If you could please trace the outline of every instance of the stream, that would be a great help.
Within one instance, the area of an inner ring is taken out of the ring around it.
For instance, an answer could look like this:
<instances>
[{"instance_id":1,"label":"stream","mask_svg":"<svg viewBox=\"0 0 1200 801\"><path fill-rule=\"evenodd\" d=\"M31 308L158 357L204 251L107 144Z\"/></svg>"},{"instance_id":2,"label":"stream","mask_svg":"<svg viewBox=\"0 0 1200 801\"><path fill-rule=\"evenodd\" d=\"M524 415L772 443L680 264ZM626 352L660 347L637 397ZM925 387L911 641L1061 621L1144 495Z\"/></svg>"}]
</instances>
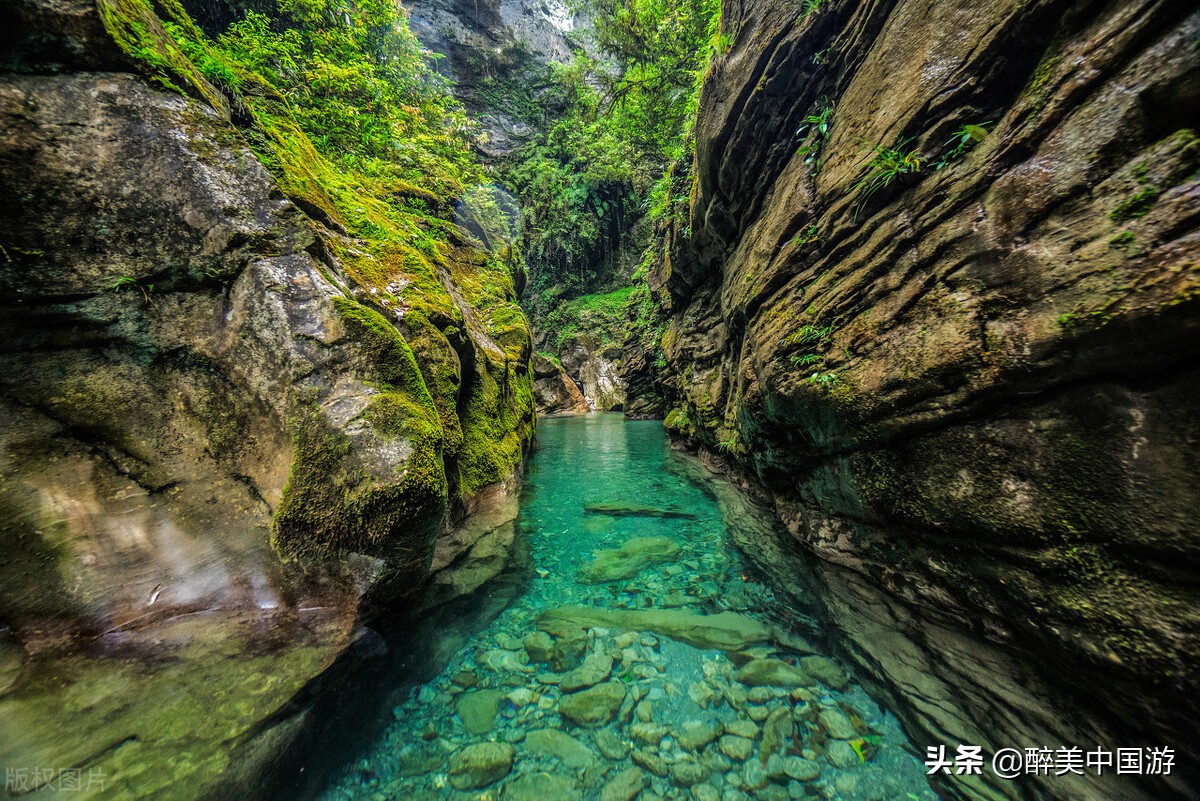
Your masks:
<instances>
[{"instance_id":1,"label":"stream","mask_svg":"<svg viewBox=\"0 0 1200 801\"><path fill-rule=\"evenodd\" d=\"M467 636L454 624L438 624L447 642L434 634L415 646L437 656L433 667L394 677L392 724L340 771L319 795L322 801L393 799L574 799L691 798L707 800L834 798L850 801L935 801L923 767L893 714L874 701L826 647L818 611L797 608L743 558L734 543L738 521L722 511L713 482L694 459L671 450L662 425L609 414L542 419L522 492L517 533L519 557L494 591L496 611Z\"/></svg>"}]
</instances>

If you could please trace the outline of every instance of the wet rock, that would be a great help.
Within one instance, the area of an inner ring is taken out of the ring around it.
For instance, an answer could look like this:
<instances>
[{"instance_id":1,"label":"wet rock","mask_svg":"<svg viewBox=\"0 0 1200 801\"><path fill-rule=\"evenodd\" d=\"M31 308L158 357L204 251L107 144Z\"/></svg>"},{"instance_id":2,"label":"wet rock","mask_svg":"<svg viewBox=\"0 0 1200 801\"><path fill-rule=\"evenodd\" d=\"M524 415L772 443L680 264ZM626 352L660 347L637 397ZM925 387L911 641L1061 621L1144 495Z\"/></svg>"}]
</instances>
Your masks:
<instances>
[{"instance_id":1,"label":"wet rock","mask_svg":"<svg viewBox=\"0 0 1200 801\"><path fill-rule=\"evenodd\" d=\"M631 747L629 743L611 729L605 728L595 732L595 746L606 759L615 761L625 759L628 755Z\"/></svg>"},{"instance_id":2,"label":"wet rock","mask_svg":"<svg viewBox=\"0 0 1200 801\"><path fill-rule=\"evenodd\" d=\"M721 694L705 681L699 681L691 684L688 689L689 698L704 710L708 708L721 698Z\"/></svg>"},{"instance_id":3,"label":"wet rock","mask_svg":"<svg viewBox=\"0 0 1200 801\"><path fill-rule=\"evenodd\" d=\"M607 610L590 607L568 606L545 611L538 619L538 627L550 632L550 627L578 627L606 626L637 631L652 631L700 649L717 649L721 650L742 649L753 644L766 642L770 635L769 630L756 620L736 613L724 612L714 615L703 615L677 610Z\"/></svg>"},{"instance_id":4,"label":"wet rock","mask_svg":"<svg viewBox=\"0 0 1200 801\"><path fill-rule=\"evenodd\" d=\"M709 720L693 720L684 722L675 736L681 747L689 751L699 751L722 734L724 727L720 721Z\"/></svg>"},{"instance_id":5,"label":"wet rock","mask_svg":"<svg viewBox=\"0 0 1200 801\"><path fill-rule=\"evenodd\" d=\"M769 716L770 710L764 706L756 706L749 706L746 711L749 718L753 721L762 722Z\"/></svg>"},{"instance_id":6,"label":"wet rock","mask_svg":"<svg viewBox=\"0 0 1200 801\"><path fill-rule=\"evenodd\" d=\"M499 701L504 695L503 691L492 689L466 691L457 697L456 711L468 733L475 735L485 734L493 729Z\"/></svg>"},{"instance_id":7,"label":"wet rock","mask_svg":"<svg viewBox=\"0 0 1200 801\"><path fill-rule=\"evenodd\" d=\"M769 778L763 766L759 760L752 759L743 763L741 774L742 783L745 788L752 790L757 790L766 786Z\"/></svg>"},{"instance_id":8,"label":"wet rock","mask_svg":"<svg viewBox=\"0 0 1200 801\"><path fill-rule=\"evenodd\" d=\"M584 506L584 513L603 515L614 517L646 517L666 519L695 519L695 515L691 513L677 510L612 503L592 504Z\"/></svg>"},{"instance_id":9,"label":"wet rock","mask_svg":"<svg viewBox=\"0 0 1200 801\"><path fill-rule=\"evenodd\" d=\"M435 743L422 743L404 745L397 753L397 773L401 776L415 776L440 770L445 760L445 751Z\"/></svg>"},{"instance_id":10,"label":"wet rock","mask_svg":"<svg viewBox=\"0 0 1200 801\"><path fill-rule=\"evenodd\" d=\"M467 746L451 755L449 777L452 786L460 790L470 790L487 786L506 776L511 770L515 753L515 747L506 743L484 743Z\"/></svg>"},{"instance_id":11,"label":"wet rock","mask_svg":"<svg viewBox=\"0 0 1200 801\"><path fill-rule=\"evenodd\" d=\"M539 729L528 732L524 747L537 756L557 758L564 766L574 769L584 768L596 762L597 758L592 750L574 737L555 729Z\"/></svg>"},{"instance_id":12,"label":"wet rock","mask_svg":"<svg viewBox=\"0 0 1200 801\"><path fill-rule=\"evenodd\" d=\"M805 672L826 686L839 691L844 688L848 682L848 678L840 666L830 658L821 656L807 656L800 659L800 665Z\"/></svg>"},{"instance_id":13,"label":"wet rock","mask_svg":"<svg viewBox=\"0 0 1200 801\"><path fill-rule=\"evenodd\" d=\"M793 779L800 781L810 781L816 779L820 774L820 766L817 762L797 756L788 756L783 759L783 773Z\"/></svg>"},{"instance_id":14,"label":"wet rock","mask_svg":"<svg viewBox=\"0 0 1200 801\"><path fill-rule=\"evenodd\" d=\"M472 671L467 671L463 670L456 673L451 680L453 684L463 688L471 688L477 685L479 681L478 674Z\"/></svg>"},{"instance_id":15,"label":"wet rock","mask_svg":"<svg viewBox=\"0 0 1200 801\"><path fill-rule=\"evenodd\" d=\"M662 758L655 754L640 749L636 749L631 752L630 756L633 762L640 767L659 777L666 777L669 773L669 766Z\"/></svg>"},{"instance_id":16,"label":"wet rock","mask_svg":"<svg viewBox=\"0 0 1200 801\"><path fill-rule=\"evenodd\" d=\"M607 782L601 790L600 801L633 801L642 791L645 785L645 776L642 770L636 767L631 767L619 773Z\"/></svg>"},{"instance_id":17,"label":"wet rock","mask_svg":"<svg viewBox=\"0 0 1200 801\"><path fill-rule=\"evenodd\" d=\"M536 772L517 777L507 784L502 795L503 801L578 801L582 796L572 779L543 772Z\"/></svg>"},{"instance_id":18,"label":"wet rock","mask_svg":"<svg viewBox=\"0 0 1200 801\"><path fill-rule=\"evenodd\" d=\"M632 578L648 567L675 560L680 554L681 548L674 540L663 537L636 537L627 541L620 548L595 551L592 562L582 565L578 581L584 584L598 584Z\"/></svg>"},{"instance_id":19,"label":"wet rock","mask_svg":"<svg viewBox=\"0 0 1200 801\"><path fill-rule=\"evenodd\" d=\"M502 649L512 651L519 651L523 646L522 640L509 634L503 633L497 636L497 645Z\"/></svg>"},{"instance_id":20,"label":"wet rock","mask_svg":"<svg viewBox=\"0 0 1200 801\"><path fill-rule=\"evenodd\" d=\"M643 700L637 703L635 710L635 714L639 721L649 723L653 718L653 708L651 702L647 700Z\"/></svg>"},{"instance_id":21,"label":"wet rock","mask_svg":"<svg viewBox=\"0 0 1200 801\"><path fill-rule=\"evenodd\" d=\"M858 736L857 731L848 717L838 709L831 708L821 710L819 717L820 724L831 737L841 740L849 740Z\"/></svg>"},{"instance_id":22,"label":"wet rock","mask_svg":"<svg viewBox=\"0 0 1200 801\"><path fill-rule=\"evenodd\" d=\"M760 748L760 759L765 760L771 755L785 748L793 735L794 725L790 710L783 708L779 708L770 713L763 726Z\"/></svg>"},{"instance_id":23,"label":"wet rock","mask_svg":"<svg viewBox=\"0 0 1200 801\"><path fill-rule=\"evenodd\" d=\"M660 724L638 722L629 727L629 734L633 739L646 745L656 746L670 733L670 729L666 725Z\"/></svg>"},{"instance_id":24,"label":"wet rock","mask_svg":"<svg viewBox=\"0 0 1200 801\"><path fill-rule=\"evenodd\" d=\"M581 727L594 728L605 725L613 719L626 695L625 687L619 682L609 681L564 697L559 704L558 710L563 717Z\"/></svg>"},{"instance_id":25,"label":"wet rock","mask_svg":"<svg viewBox=\"0 0 1200 801\"><path fill-rule=\"evenodd\" d=\"M522 644L532 663L545 663L551 660L555 641L546 632L538 631L528 635L522 640Z\"/></svg>"},{"instance_id":26,"label":"wet rock","mask_svg":"<svg viewBox=\"0 0 1200 801\"><path fill-rule=\"evenodd\" d=\"M794 687L812 685L812 680L807 673L780 660L772 659L755 659L748 662L733 673L735 680L748 686Z\"/></svg>"},{"instance_id":27,"label":"wet rock","mask_svg":"<svg viewBox=\"0 0 1200 801\"><path fill-rule=\"evenodd\" d=\"M718 747L723 754L735 761L743 761L749 758L752 754L754 749L754 745L753 741L744 737L731 735L726 734L718 740Z\"/></svg>"},{"instance_id":28,"label":"wet rock","mask_svg":"<svg viewBox=\"0 0 1200 801\"><path fill-rule=\"evenodd\" d=\"M613 662L612 657L606 654L592 654L587 656L579 667L564 674L558 685L564 692L571 692L592 686L608 679L612 672Z\"/></svg>"},{"instance_id":29,"label":"wet rock","mask_svg":"<svg viewBox=\"0 0 1200 801\"><path fill-rule=\"evenodd\" d=\"M830 764L836 767L845 769L855 767L861 764L861 760L849 743L843 740L834 740L826 744L825 753L826 757Z\"/></svg>"},{"instance_id":30,"label":"wet rock","mask_svg":"<svg viewBox=\"0 0 1200 801\"><path fill-rule=\"evenodd\" d=\"M535 671L533 667L521 661L521 652L498 649L492 649L480 654L476 660L478 665L498 673L511 672L517 672L530 673Z\"/></svg>"},{"instance_id":31,"label":"wet rock","mask_svg":"<svg viewBox=\"0 0 1200 801\"><path fill-rule=\"evenodd\" d=\"M725 724L726 733L735 735L753 740L757 738L760 728L757 724L752 721L743 719L739 719Z\"/></svg>"},{"instance_id":32,"label":"wet rock","mask_svg":"<svg viewBox=\"0 0 1200 801\"><path fill-rule=\"evenodd\" d=\"M693 757L686 757L673 763L670 767L670 779L678 786L687 788L704 781L708 778L710 770Z\"/></svg>"},{"instance_id":33,"label":"wet rock","mask_svg":"<svg viewBox=\"0 0 1200 801\"><path fill-rule=\"evenodd\" d=\"M538 700L538 695L532 690L526 687L518 687L504 696L504 701L514 709L520 709Z\"/></svg>"},{"instance_id":34,"label":"wet rock","mask_svg":"<svg viewBox=\"0 0 1200 801\"><path fill-rule=\"evenodd\" d=\"M721 795L719 791L710 784L705 783L693 786L691 790L693 801L721 801Z\"/></svg>"}]
</instances>

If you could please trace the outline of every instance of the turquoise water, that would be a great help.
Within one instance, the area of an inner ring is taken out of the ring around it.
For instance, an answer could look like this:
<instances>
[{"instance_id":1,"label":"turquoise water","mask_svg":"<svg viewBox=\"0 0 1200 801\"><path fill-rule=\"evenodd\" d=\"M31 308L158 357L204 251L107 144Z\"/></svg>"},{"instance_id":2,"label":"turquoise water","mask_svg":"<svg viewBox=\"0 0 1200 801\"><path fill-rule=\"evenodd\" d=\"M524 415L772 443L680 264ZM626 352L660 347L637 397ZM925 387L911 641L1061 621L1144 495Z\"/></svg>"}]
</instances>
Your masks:
<instances>
[{"instance_id":1,"label":"turquoise water","mask_svg":"<svg viewBox=\"0 0 1200 801\"><path fill-rule=\"evenodd\" d=\"M490 624L466 641L431 680L415 686L393 711L395 721L370 751L346 768L322 796L324 801L373 799L600 799L606 801L664 798L734 801L750 798L937 801L894 716L882 709L830 659L808 643L815 631L782 632L775 621L792 619L773 590L754 575L732 544L717 501L695 461L671 451L660 422L627 422L617 414L540 420L539 449L530 462L521 499L518 538L532 558L533 576ZM590 609L610 614L599 621Z\"/></svg>"}]
</instances>

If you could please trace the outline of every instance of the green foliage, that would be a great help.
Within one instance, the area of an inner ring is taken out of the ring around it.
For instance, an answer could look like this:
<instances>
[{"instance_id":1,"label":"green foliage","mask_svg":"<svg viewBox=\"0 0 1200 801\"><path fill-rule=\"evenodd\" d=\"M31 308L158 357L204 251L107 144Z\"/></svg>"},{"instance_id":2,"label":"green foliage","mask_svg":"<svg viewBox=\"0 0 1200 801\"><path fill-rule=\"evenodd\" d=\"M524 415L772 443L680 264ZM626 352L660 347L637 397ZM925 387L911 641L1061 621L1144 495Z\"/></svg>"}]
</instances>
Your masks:
<instances>
[{"instance_id":1,"label":"green foliage","mask_svg":"<svg viewBox=\"0 0 1200 801\"><path fill-rule=\"evenodd\" d=\"M802 140L811 140L800 147L798 152L804 156L805 163L810 166L812 174L819 172L820 166L819 158L822 147L829 138L833 105L827 100L823 100L818 113L806 116L797 132L797 137Z\"/></svg>"},{"instance_id":2,"label":"green foliage","mask_svg":"<svg viewBox=\"0 0 1200 801\"><path fill-rule=\"evenodd\" d=\"M601 344L613 344L620 345L624 343L636 318L634 306L646 291L641 287L626 287L612 292L586 295L561 303L548 313L545 320L546 330L555 335L555 348L561 348L565 341L576 334L588 334Z\"/></svg>"},{"instance_id":3,"label":"green foliage","mask_svg":"<svg viewBox=\"0 0 1200 801\"><path fill-rule=\"evenodd\" d=\"M1121 223L1133 219L1137 219L1145 216L1156 201L1160 193L1159 189L1152 186L1148 187L1121 201L1110 211L1109 218L1114 222Z\"/></svg>"},{"instance_id":4,"label":"green foliage","mask_svg":"<svg viewBox=\"0 0 1200 801\"><path fill-rule=\"evenodd\" d=\"M875 193L895 182L903 176L918 173L921 168L921 161L917 149L903 150L908 140L899 142L894 149L876 144L873 149L873 154L867 165L868 172L854 184L852 190L861 194L854 213L855 219L862 212Z\"/></svg>"},{"instance_id":5,"label":"green foliage","mask_svg":"<svg viewBox=\"0 0 1200 801\"><path fill-rule=\"evenodd\" d=\"M540 101L545 105L565 109L559 120L523 149L501 173L502 182L516 194L523 208L524 250L531 274L526 301L539 315L561 301L628 278L617 274L617 249L631 221L643 213L660 216L683 194L677 184L687 176L671 168L689 157L699 86L706 63L727 51L732 37L720 31L718 0L590 0L586 4L600 53L596 56L580 48L570 64L557 68Z\"/></svg>"},{"instance_id":6,"label":"green foliage","mask_svg":"<svg viewBox=\"0 0 1200 801\"><path fill-rule=\"evenodd\" d=\"M940 170L959 158L969 149L986 138L989 133L986 128L992 122L986 122L977 124L967 124L958 129L947 142L947 150L933 169Z\"/></svg>"},{"instance_id":7,"label":"green foliage","mask_svg":"<svg viewBox=\"0 0 1200 801\"><path fill-rule=\"evenodd\" d=\"M811 224L804 229L789 240L783 247L803 246L818 241L819 237L818 229L816 224Z\"/></svg>"}]
</instances>

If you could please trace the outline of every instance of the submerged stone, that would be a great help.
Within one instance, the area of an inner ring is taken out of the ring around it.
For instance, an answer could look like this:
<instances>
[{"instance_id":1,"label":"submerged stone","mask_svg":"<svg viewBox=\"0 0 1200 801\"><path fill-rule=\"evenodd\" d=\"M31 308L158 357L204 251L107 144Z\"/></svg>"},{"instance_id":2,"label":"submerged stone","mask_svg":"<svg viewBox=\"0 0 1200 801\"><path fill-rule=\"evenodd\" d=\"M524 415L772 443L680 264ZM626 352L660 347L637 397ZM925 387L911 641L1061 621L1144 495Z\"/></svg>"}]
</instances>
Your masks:
<instances>
[{"instance_id":1,"label":"submerged stone","mask_svg":"<svg viewBox=\"0 0 1200 801\"><path fill-rule=\"evenodd\" d=\"M625 759L628 755L632 745L611 729L606 728L595 732L595 743L597 748L606 759L615 761Z\"/></svg>"},{"instance_id":2,"label":"submerged stone","mask_svg":"<svg viewBox=\"0 0 1200 801\"><path fill-rule=\"evenodd\" d=\"M633 801L641 792L645 785L645 776L642 770L636 767L631 767L619 773L605 784L600 793L600 801Z\"/></svg>"},{"instance_id":3,"label":"submerged stone","mask_svg":"<svg viewBox=\"0 0 1200 801\"><path fill-rule=\"evenodd\" d=\"M697 751L702 749L722 734L724 727L720 721L708 720L691 720L682 724L676 738L682 748L689 751Z\"/></svg>"},{"instance_id":4,"label":"submerged stone","mask_svg":"<svg viewBox=\"0 0 1200 801\"><path fill-rule=\"evenodd\" d=\"M626 695L625 686L619 682L610 681L563 697L559 704L558 710L564 718L581 727L592 728L603 726L612 720Z\"/></svg>"},{"instance_id":5,"label":"submerged stone","mask_svg":"<svg viewBox=\"0 0 1200 801\"><path fill-rule=\"evenodd\" d=\"M498 710L499 701L504 695L503 691L492 689L466 691L457 697L456 712L462 721L467 732L473 735L480 735L491 731L494 727L494 720Z\"/></svg>"},{"instance_id":6,"label":"submerged stone","mask_svg":"<svg viewBox=\"0 0 1200 801\"><path fill-rule=\"evenodd\" d=\"M804 671L826 686L839 691L844 688L848 682L848 678L840 666L830 658L821 656L807 656L800 659L800 664Z\"/></svg>"},{"instance_id":7,"label":"submerged stone","mask_svg":"<svg viewBox=\"0 0 1200 801\"><path fill-rule=\"evenodd\" d=\"M539 628L553 632L550 627L571 626L582 628L604 626L637 631L651 631L701 649L740 650L751 645L767 642L770 633L767 627L750 617L730 612L706 615L679 610L609 610L579 606L565 606L543 612L536 621Z\"/></svg>"},{"instance_id":8,"label":"submerged stone","mask_svg":"<svg viewBox=\"0 0 1200 801\"><path fill-rule=\"evenodd\" d=\"M482 743L467 746L454 753L450 759L449 781L454 788L461 790L477 789L492 784L507 775L511 770L515 753L515 747L507 743Z\"/></svg>"},{"instance_id":9,"label":"submerged stone","mask_svg":"<svg viewBox=\"0 0 1200 801\"><path fill-rule=\"evenodd\" d=\"M665 537L637 537L629 540L618 548L595 551L593 561L580 567L579 582L586 584L596 584L632 578L648 567L673 561L678 558L682 548L673 540Z\"/></svg>"},{"instance_id":10,"label":"submerged stone","mask_svg":"<svg viewBox=\"0 0 1200 801\"><path fill-rule=\"evenodd\" d=\"M539 729L528 732L523 745L536 755L556 758L566 767L574 769L586 767L596 762L597 758L594 752L580 741L566 733L555 729Z\"/></svg>"},{"instance_id":11,"label":"submerged stone","mask_svg":"<svg viewBox=\"0 0 1200 801\"><path fill-rule=\"evenodd\" d=\"M858 736L857 731L849 717L839 710L835 709L824 709L819 714L820 723L829 736L841 740L849 740Z\"/></svg>"},{"instance_id":12,"label":"submerged stone","mask_svg":"<svg viewBox=\"0 0 1200 801\"><path fill-rule=\"evenodd\" d=\"M583 664L563 675L559 683L560 688L567 693L592 686L607 679L612 672L613 662L612 657L606 654L593 654L586 657Z\"/></svg>"},{"instance_id":13,"label":"submerged stone","mask_svg":"<svg viewBox=\"0 0 1200 801\"><path fill-rule=\"evenodd\" d=\"M738 761L744 761L752 755L754 746L753 741L744 737L733 735L723 735L718 742L718 747L723 754L733 760Z\"/></svg>"},{"instance_id":14,"label":"submerged stone","mask_svg":"<svg viewBox=\"0 0 1200 801\"><path fill-rule=\"evenodd\" d=\"M794 687L812 685L812 679L802 670L777 659L753 659L734 672L734 679L747 686Z\"/></svg>"},{"instance_id":15,"label":"submerged stone","mask_svg":"<svg viewBox=\"0 0 1200 801\"><path fill-rule=\"evenodd\" d=\"M578 801L581 795L574 782L566 777L553 775L545 772L537 772L519 776L508 783L504 790L503 801Z\"/></svg>"},{"instance_id":16,"label":"submerged stone","mask_svg":"<svg viewBox=\"0 0 1200 801\"><path fill-rule=\"evenodd\" d=\"M693 520L697 518L695 514L679 510L613 503L591 504L584 507L585 514L602 515L613 517L626 517L630 516L669 519L684 519Z\"/></svg>"}]
</instances>

